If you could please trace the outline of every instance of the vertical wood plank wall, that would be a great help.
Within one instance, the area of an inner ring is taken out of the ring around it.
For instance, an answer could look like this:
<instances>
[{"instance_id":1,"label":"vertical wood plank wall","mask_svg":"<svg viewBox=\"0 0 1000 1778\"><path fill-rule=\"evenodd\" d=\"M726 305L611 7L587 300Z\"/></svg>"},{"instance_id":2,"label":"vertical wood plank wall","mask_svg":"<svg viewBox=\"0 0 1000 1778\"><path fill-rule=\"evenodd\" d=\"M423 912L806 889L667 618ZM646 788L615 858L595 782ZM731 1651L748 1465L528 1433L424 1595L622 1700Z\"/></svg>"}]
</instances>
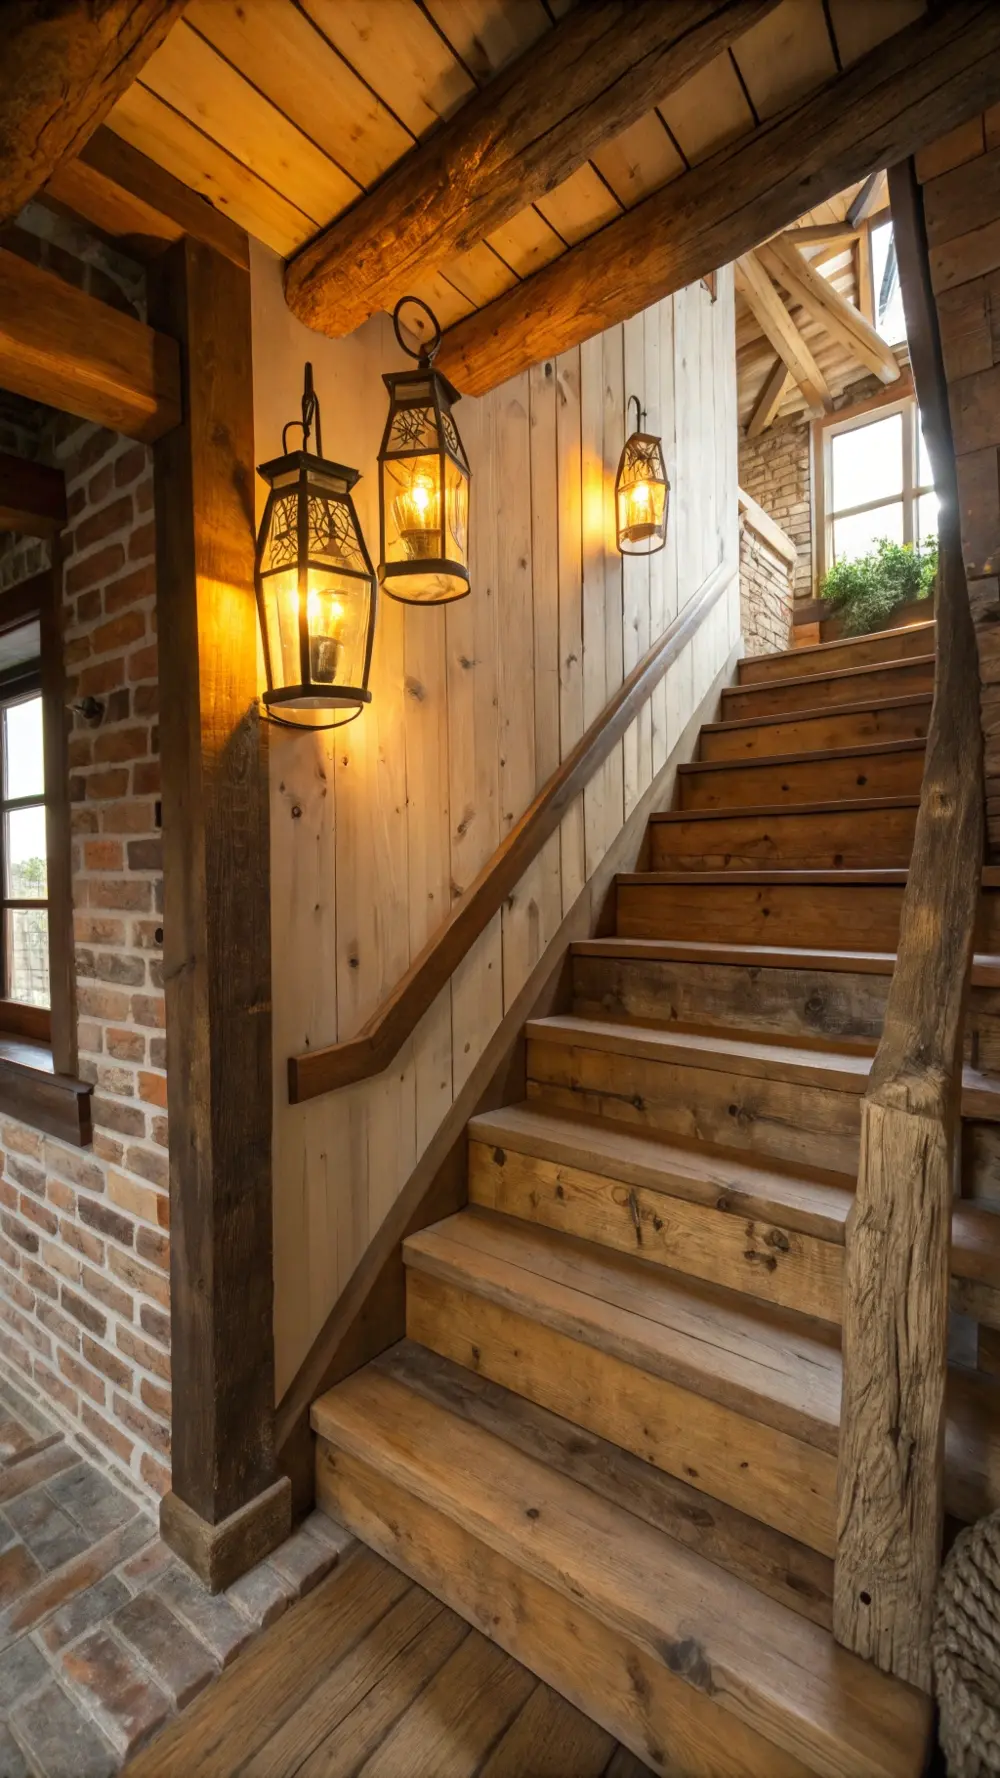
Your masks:
<instances>
[{"instance_id":1,"label":"vertical wood plank wall","mask_svg":"<svg viewBox=\"0 0 1000 1778\"><path fill-rule=\"evenodd\" d=\"M916 157L916 170L923 187L932 282L937 306L956 454L964 557L979 651L987 818L987 858L1000 859L1000 495L1000 104L933 143Z\"/></svg>"},{"instance_id":2,"label":"vertical wood plank wall","mask_svg":"<svg viewBox=\"0 0 1000 1778\"><path fill-rule=\"evenodd\" d=\"M276 1383L280 1396L410 1172L540 954L669 752L738 639L738 576L428 1013L392 1068L376 1079L294 1108L287 1104L285 1065L289 1053L354 1035L368 1018L631 667L723 557L737 562L737 429L732 276L723 272L714 304L700 284L457 410L473 470L473 595L444 611L380 602L369 711L336 735L271 731ZM379 316L347 341L333 342L301 328L284 307L277 259L255 246L253 260L256 446L258 461L279 451L281 424L297 412L304 358L313 360L327 455L362 469L357 507L374 556L378 539L376 457L387 402L380 373L402 362L387 320ZM650 430L662 432L673 493L667 548L655 557L623 562L614 542L613 485L631 393L640 395Z\"/></svg>"}]
</instances>

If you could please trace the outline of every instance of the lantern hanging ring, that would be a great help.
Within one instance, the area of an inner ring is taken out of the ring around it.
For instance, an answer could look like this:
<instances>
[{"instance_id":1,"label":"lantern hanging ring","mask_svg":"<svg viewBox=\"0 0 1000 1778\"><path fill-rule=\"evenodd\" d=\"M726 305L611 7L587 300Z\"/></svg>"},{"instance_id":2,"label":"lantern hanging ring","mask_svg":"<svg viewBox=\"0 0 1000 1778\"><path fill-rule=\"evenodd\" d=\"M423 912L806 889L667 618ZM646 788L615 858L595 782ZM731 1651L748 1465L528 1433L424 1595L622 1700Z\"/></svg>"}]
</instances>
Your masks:
<instances>
[{"instance_id":1,"label":"lantern hanging ring","mask_svg":"<svg viewBox=\"0 0 1000 1778\"><path fill-rule=\"evenodd\" d=\"M314 423L316 435L316 456L323 457L319 399L314 388L312 363L306 362L304 369L304 385L301 406L302 420L291 420L284 425L282 432L282 453L286 454L288 450L287 437L288 431L294 427L300 427L303 433L302 446L303 450L308 450L310 436Z\"/></svg>"},{"instance_id":2,"label":"lantern hanging ring","mask_svg":"<svg viewBox=\"0 0 1000 1778\"><path fill-rule=\"evenodd\" d=\"M441 326L434 312L426 302L414 296L404 296L397 303L393 311L392 319L395 336L402 350L410 357L424 365L431 365L441 344L443 335ZM408 306L414 306L422 310L432 325L432 335L430 339L422 343L419 350L414 351L404 338L400 319L401 311Z\"/></svg>"}]
</instances>

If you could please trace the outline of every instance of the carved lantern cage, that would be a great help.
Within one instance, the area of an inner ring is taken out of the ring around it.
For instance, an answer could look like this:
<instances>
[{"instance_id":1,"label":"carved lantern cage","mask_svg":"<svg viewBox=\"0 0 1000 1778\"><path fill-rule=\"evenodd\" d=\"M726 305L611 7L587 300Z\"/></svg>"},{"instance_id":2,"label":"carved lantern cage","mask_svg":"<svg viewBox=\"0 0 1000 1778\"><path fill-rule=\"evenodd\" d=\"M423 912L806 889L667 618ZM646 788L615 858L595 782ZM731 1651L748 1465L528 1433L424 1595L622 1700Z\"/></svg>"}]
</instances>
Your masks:
<instances>
[{"instance_id":1,"label":"carved lantern cage","mask_svg":"<svg viewBox=\"0 0 1000 1778\"><path fill-rule=\"evenodd\" d=\"M414 298L404 298L397 305L392 319L399 345L419 362L416 370L383 375L389 394L389 410L379 456L381 557L378 576L384 590L399 601L418 604L439 604L453 601L469 593L469 463L452 413L459 394L432 363L441 338L440 327L427 305ZM417 353L411 350L401 332L400 313L409 303L423 310L431 322L432 334Z\"/></svg>"},{"instance_id":2,"label":"carved lantern cage","mask_svg":"<svg viewBox=\"0 0 1000 1778\"><path fill-rule=\"evenodd\" d=\"M257 539L255 581L266 668L265 710L273 720L303 727L337 727L353 719L372 698L368 685L375 627L377 582L351 495L359 472L323 458L319 406L313 387L311 365L306 365L301 421L288 422L281 439L284 451L290 426L302 426L304 447L261 465L257 471L270 488ZM315 422L317 454L308 450L311 429Z\"/></svg>"},{"instance_id":3,"label":"carved lantern cage","mask_svg":"<svg viewBox=\"0 0 1000 1778\"><path fill-rule=\"evenodd\" d=\"M665 546L669 500L669 485L660 437L642 430L646 415L635 395L628 401L636 404L636 429L626 440L619 463L615 486L617 541L619 552L628 555L654 554Z\"/></svg>"}]
</instances>

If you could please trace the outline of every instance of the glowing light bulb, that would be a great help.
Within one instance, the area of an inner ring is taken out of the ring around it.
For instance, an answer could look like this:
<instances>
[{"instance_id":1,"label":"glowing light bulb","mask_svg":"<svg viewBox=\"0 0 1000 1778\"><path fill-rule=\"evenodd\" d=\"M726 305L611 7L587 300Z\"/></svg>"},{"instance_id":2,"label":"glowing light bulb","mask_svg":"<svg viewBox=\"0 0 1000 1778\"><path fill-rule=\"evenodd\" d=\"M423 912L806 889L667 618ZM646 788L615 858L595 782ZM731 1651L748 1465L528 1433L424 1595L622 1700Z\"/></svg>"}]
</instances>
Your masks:
<instances>
[{"instance_id":1,"label":"glowing light bulb","mask_svg":"<svg viewBox=\"0 0 1000 1778\"><path fill-rule=\"evenodd\" d=\"M410 471L408 482L393 501L394 516L400 538L410 559L423 559L436 556L439 552L439 490L437 473L423 465L415 464Z\"/></svg>"},{"instance_id":2,"label":"glowing light bulb","mask_svg":"<svg viewBox=\"0 0 1000 1778\"><path fill-rule=\"evenodd\" d=\"M342 636L344 608L340 600L330 594L311 585L307 593L307 621L309 633L310 661L310 675L315 682L335 683L343 643Z\"/></svg>"}]
</instances>

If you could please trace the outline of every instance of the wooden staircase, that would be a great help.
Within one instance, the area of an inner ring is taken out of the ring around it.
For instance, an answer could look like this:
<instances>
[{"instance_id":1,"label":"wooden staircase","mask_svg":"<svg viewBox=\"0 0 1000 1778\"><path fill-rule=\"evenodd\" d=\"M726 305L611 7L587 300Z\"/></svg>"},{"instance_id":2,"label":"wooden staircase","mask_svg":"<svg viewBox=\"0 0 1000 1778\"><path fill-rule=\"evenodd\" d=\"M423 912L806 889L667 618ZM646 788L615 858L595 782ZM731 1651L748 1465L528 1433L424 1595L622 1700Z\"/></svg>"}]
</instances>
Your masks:
<instances>
[{"instance_id":1,"label":"wooden staircase","mask_svg":"<svg viewBox=\"0 0 1000 1778\"><path fill-rule=\"evenodd\" d=\"M474 1119L469 1128L469 1209L407 1239L407 1340L315 1402L319 1502L629 1745L655 1772L721 1778L910 1778L924 1768L931 1712L925 1696L837 1646L830 1632L841 1376L839 1340L845 1227L857 1167L860 1102L883 1017L914 825L933 678L933 623L741 663L739 685L723 693L722 720L702 729L699 760L679 771L678 808L651 821L647 869L617 880L615 934L572 946L572 1010L527 1024L527 1100ZM963 1105L964 1181L953 1224L953 1295L966 1361L950 1371L946 1464L949 1513L966 1522L1000 1506L1000 1384L975 1366L973 1321L1000 1323L1000 887L985 873L968 1027Z\"/></svg>"}]
</instances>

